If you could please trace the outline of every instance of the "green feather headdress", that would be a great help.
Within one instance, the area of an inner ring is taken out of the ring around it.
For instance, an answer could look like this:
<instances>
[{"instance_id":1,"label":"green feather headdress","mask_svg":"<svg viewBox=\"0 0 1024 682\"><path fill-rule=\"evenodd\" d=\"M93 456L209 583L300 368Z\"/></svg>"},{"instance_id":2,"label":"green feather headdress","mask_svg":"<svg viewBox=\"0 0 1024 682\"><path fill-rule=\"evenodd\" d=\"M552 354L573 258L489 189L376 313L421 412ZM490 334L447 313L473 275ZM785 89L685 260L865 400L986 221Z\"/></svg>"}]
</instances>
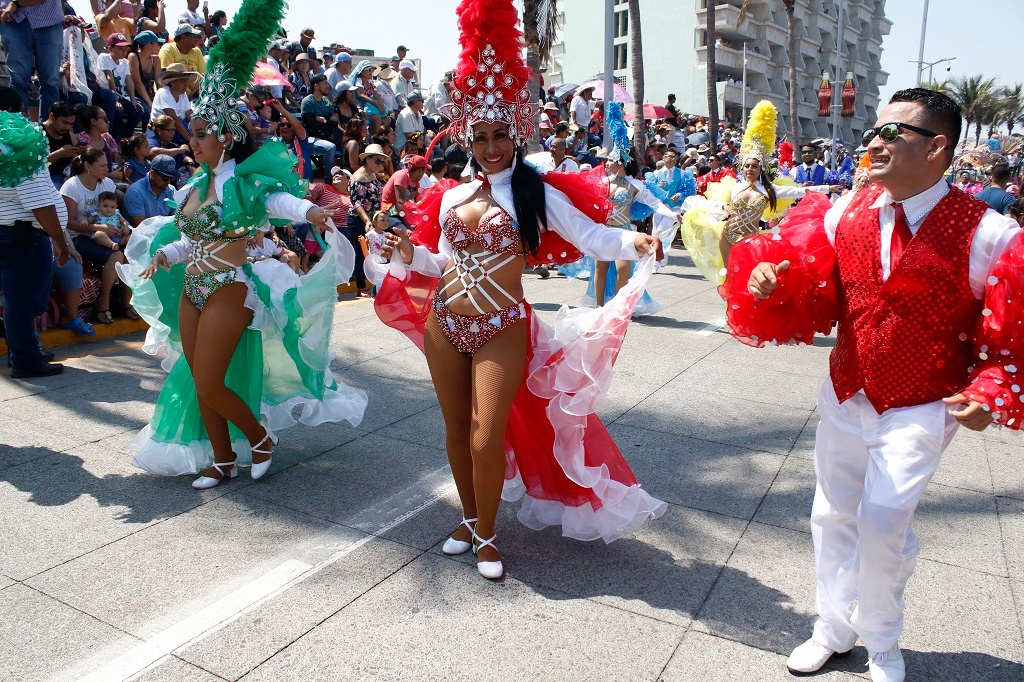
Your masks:
<instances>
[{"instance_id":1,"label":"green feather headdress","mask_svg":"<svg viewBox=\"0 0 1024 682\"><path fill-rule=\"evenodd\" d=\"M46 139L41 129L33 124L25 117L20 114L0 111L0 187L14 187L31 178L46 166L49 152Z\"/></svg>"},{"instance_id":2,"label":"green feather headdress","mask_svg":"<svg viewBox=\"0 0 1024 682\"><path fill-rule=\"evenodd\" d=\"M279 29L286 7L286 0L244 0L226 32L222 34L219 42L209 53L207 61L207 73L204 77L193 116L210 123L208 131L216 132L221 143L225 140L225 133L230 132L236 140L244 140L246 136L245 118L238 108L239 91L249 84L257 61L265 57L268 45Z\"/></svg>"}]
</instances>

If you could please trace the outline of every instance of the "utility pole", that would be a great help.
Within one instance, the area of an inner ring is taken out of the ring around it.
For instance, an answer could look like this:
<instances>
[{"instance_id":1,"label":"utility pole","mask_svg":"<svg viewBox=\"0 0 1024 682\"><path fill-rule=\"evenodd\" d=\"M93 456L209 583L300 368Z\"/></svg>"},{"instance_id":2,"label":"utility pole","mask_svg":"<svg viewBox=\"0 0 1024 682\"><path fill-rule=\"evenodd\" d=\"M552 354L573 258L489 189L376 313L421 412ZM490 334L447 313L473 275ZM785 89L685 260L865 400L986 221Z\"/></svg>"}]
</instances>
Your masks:
<instances>
[{"instance_id":1,"label":"utility pole","mask_svg":"<svg viewBox=\"0 0 1024 682\"><path fill-rule=\"evenodd\" d=\"M614 65L614 33L615 11L615 0L605 0L605 57L604 80L604 118L605 122L603 147L608 150L612 149L611 135L610 128L607 124L608 104L614 97L613 79Z\"/></svg>"},{"instance_id":2,"label":"utility pole","mask_svg":"<svg viewBox=\"0 0 1024 682\"><path fill-rule=\"evenodd\" d=\"M924 5L919 46L919 54L917 62L918 65L917 70L916 84L920 85L924 62L923 60L924 54L926 33L927 21L929 9L929 0L924 0Z\"/></svg>"},{"instance_id":3,"label":"utility pole","mask_svg":"<svg viewBox=\"0 0 1024 682\"><path fill-rule=\"evenodd\" d=\"M741 88L742 86L741 103L741 128L745 130L747 117L746 99L747 89L746 85L747 79L747 43L744 41L743 48L743 56L742 79Z\"/></svg>"}]
</instances>

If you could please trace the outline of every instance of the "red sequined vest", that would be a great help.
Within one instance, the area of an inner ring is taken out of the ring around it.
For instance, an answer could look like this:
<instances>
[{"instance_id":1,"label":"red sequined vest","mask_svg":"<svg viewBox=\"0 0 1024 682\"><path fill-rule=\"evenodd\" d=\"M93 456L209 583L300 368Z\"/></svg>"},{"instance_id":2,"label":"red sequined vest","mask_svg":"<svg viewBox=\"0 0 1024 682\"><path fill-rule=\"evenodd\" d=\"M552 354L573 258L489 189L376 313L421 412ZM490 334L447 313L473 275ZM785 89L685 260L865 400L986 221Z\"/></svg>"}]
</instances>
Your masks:
<instances>
[{"instance_id":1,"label":"red sequined vest","mask_svg":"<svg viewBox=\"0 0 1024 682\"><path fill-rule=\"evenodd\" d=\"M967 385L972 349L966 340L980 316L983 302L976 298L969 284L969 258L972 239L987 205L952 187L928 215L886 281L882 282L879 210L870 208L883 190L876 185L857 192L837 226L835 244L843 296L836 346L830 356L830 373L837 396L842 403L862 389L878 414L888 409L927 403L956 393Z\"/></svg>"}]
</instances>

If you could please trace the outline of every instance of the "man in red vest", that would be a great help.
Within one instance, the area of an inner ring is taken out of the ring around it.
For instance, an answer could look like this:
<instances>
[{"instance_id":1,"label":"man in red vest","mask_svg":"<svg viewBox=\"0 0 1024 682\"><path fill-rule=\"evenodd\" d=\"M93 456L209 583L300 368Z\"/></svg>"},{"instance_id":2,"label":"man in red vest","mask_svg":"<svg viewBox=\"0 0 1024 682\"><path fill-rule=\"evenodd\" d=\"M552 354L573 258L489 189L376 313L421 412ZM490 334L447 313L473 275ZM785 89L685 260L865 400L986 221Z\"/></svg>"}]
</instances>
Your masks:
<instances>
[{"instance_id":1,"label":"man in red vest","mask_svg":"<svg viewBox=\"0 0 1024 682\"><path fill-rule=\"evenodd\" d=\"M1023 414L1017 365L1008 332L990 348L976 330L992 328L993 307L1011 325L1019 325L1022 302L991 295L1009 266L1005 253L1020 250L1018 225L943 181L961 132L961 110L949 97L915 87L897 92L865 135L872 185L842 197L824 216L824 231L835 249L839 291L837 344L830 358L830 375L817 398L821 418L815 441L816 494L810 515L817 567L817 621L811 638L793 651L787 662L791 673L808 674L822 668L832 655L850 651L859 638L867 648L872 682L904 681L905 665L897 643L903 627L904 591L920 547L910 524L915 510L959 424L979 432L995 421L1017 429ZM785 279L791 260L761 263L753 269L745 288L756 299L767 299Z\"/></svg>"}]
</instances>

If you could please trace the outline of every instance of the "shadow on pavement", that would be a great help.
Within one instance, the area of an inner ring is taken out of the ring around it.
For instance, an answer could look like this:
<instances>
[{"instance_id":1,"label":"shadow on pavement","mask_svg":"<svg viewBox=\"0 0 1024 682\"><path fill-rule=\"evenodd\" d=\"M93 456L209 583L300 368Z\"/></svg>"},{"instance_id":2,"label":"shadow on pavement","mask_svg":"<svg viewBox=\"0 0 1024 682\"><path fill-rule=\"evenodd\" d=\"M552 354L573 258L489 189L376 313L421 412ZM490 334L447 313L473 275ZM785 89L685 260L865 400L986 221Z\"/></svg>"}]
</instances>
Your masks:
<instances>
[{"instance_id":1,"label":"shadow on pavement","mask_svg":"<svg viewBox=\"0 0 1024 682\"><path fill-rule=\"evenodd\" d=\"M185 479L153 476L141 474L134 475L108 474L99 477L85 468L85 459L74 454L41 448L11 448L11 455L17 457L24 450L32 450L33 459L21 465L0 471L0 482L6 482L22 492L30 495L28 501L39 506L50 507L67 505L84 496L92 497L100 507L121 507L125 509L113 517L124 523L146 523L183 513L182 492L193 493L196 507L204 501L187 486Z\"/></svg>"}]
</instances>

